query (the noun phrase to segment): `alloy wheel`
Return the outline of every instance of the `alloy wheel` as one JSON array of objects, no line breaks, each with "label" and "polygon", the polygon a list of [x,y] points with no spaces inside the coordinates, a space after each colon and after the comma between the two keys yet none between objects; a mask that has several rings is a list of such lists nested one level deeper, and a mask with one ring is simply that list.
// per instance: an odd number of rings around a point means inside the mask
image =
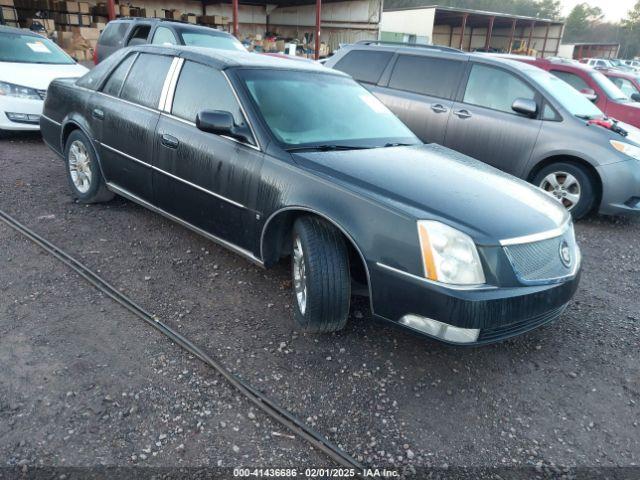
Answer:
[{"label": "alloy wheel", "polygon": [[570,211],[579,203],[582,189],[577,179],[572,174],[565,172],[560,171],[550,173],[544,177],[539,186],[553,196]]},{"label": "alloy wheel", "polygon": [[294,289],[298,305],[300,312],[304,315],[306,310],[307,296],[307,285],[306,270],[304,258],[304,254],[300,238],[296,237],[294,240],[293,253],[293,273]]},{"label": "alloy wheel", "polygon": [[87,193],[91,187],[93,175],[91,167],[91,160],[88,152],[83,142],[76,140],[70,145],[68,156],[68,163],[70,175],[75,188],[81,193]]}]

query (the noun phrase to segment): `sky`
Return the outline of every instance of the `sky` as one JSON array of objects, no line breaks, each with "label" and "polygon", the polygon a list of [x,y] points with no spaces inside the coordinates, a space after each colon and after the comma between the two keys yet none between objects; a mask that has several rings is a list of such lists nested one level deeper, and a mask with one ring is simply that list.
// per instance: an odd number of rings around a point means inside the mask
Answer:
[{"label": "sky", "polygon": [[604,14],[607,21],[617,21],[626,16],[627,11],[632,9],[637,0],[561,0],[562,8],[562,14],[566,16],[576,4],[585,2],[591,5],[600,7]]}]

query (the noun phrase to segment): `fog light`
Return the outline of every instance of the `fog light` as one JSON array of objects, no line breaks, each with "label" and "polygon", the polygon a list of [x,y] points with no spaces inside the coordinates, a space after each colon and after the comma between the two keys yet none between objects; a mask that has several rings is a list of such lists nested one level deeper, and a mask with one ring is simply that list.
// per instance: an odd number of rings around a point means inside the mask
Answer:
[{"label": "fog light", "polygon": [[411,314],[407,314],[400,319],[400,323],[411,328],[452,343],[472,343],[478,340],[480,329],[468,329],[452,326],[439,321]]},{"label": "fog light", "polygon": [[5,112],[8,119],[14,122],[23,123],[38,123],[41,115],[33,114],[21,113],[9,112]]}]

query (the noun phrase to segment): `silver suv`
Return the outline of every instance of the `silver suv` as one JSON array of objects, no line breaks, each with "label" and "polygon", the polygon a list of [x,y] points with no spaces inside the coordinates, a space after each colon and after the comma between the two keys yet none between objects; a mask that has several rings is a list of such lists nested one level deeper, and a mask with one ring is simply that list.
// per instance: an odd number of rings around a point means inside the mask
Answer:
[{"label": "silver suv", "polygon": [[[525,63],[483,54],[468,54],[447,48],[393,45],[367,41],[341,48],[325,65],[348,73],[373,93],[410,127],[421,140],[428,143],[438,143],[478,159],[513,175],[528,180],[556,197],[578,219],[595,209],[604,214],[640,213],[640,130],[628,125],[606,119],[601,111],[583,95],[563,81],[543,70]],[[453,181],[451,195],[457,194]]]}]

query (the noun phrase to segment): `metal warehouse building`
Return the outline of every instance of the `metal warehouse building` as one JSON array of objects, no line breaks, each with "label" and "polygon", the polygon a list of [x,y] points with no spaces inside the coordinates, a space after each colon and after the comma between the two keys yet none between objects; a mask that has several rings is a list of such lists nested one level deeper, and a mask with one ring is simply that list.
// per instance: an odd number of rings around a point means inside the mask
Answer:
[{"label": "metal warehouse building", "polygon": [[450,7],[433,6],[400,8],[394,8],[391,2],[384,7],[380,27],[380,39],[386,41],[394,41],[424,43],[430,43],[458,48],[465,51],[497,51],[507,53],[518,53],[545,57],[558,55],[564,27],[564,23],[552,20]]},{"label": "metal warehouse building", "polygon": [[583,58],[617,58],[619,53],[620,47],[620,43],[574,43],[572,44],[562,44],[560,47],[559,55],[563,57],[579,60]]}]

